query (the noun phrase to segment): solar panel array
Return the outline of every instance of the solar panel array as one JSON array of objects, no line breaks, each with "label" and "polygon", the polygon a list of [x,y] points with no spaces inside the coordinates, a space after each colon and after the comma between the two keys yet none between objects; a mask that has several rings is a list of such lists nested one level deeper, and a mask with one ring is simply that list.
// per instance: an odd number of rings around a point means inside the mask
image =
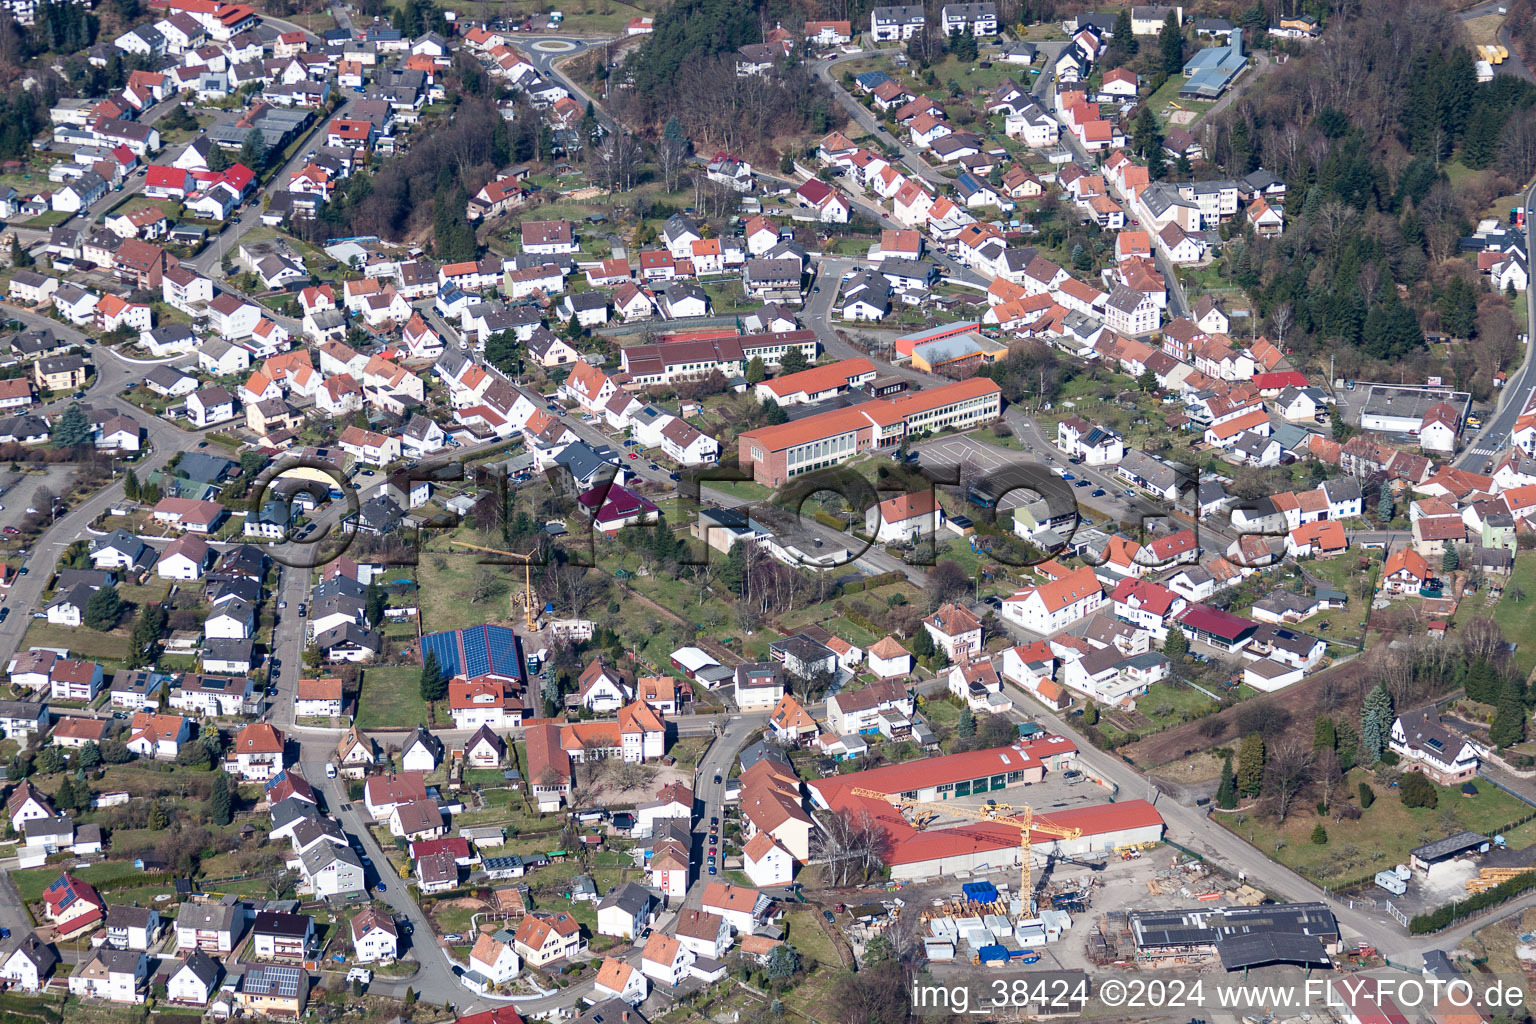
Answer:
[{"label": "solar panel array", "polygon": [[472,677],[492,672],[516,677],[526,685],[526,667],[520,638],[509,627],[482,625],[466,629],[429,634],[422,637],[423,660],[429,652],[434,654],[441,669],[447,676],[464,675]]},{"label": "solar panel array", "polygon": [[292,997],[299,994],[303,973],[300,969],[292,967],[265,965],[258,965],[251,968],[247,973],[244,980],[244,991],[256,994],[276,995],[282,997]]}]

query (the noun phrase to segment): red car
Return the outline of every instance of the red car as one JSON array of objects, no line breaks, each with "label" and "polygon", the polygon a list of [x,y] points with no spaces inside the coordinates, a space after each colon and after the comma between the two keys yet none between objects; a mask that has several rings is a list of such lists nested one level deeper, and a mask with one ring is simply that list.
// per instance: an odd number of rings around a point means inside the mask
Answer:
[{"label": "red car", "polygon": [[629,459],[634,460],[638,459],[637,453],[631,452],[627,455]]}]

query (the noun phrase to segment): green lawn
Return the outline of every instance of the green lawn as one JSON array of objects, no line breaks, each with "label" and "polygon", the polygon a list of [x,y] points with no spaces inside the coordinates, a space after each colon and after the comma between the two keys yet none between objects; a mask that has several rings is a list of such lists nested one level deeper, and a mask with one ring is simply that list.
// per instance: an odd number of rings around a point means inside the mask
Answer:
[{"label": "green lawn", "polygon": [[1522,674],[1529,673],[1536,660],[1536,615],[1536,559],[1527,555],[1517,558],[1513,573],[1504,588],[1503,595],[1493,611],[1493,618],[1501,628],[1505,637],[1519,643],[1515,656],[1516,664]]},{"label": "green lawn", "polygon": [[[502,619],[511,615],[510,598],[521,585],[521,578],[514,581],[507,567],[481,564],[481,555],[466,549],[452,549],[446,552],[422,553],[415,571],[419,588],[417,596],[421,614],[423,632],[437,632],[468,627]],[[493,573],[500,581],[500,593],[473,602],[480,573]]]},{"label": "green lawn", "polygon": [[1023,444],[1011,434],[1005,437],[997,434],[994,427],[987,427],[968,432],[966,435],[982,442],[1004,448],[1008,448],[1023,451]]},{"label": "green lawn", "polygon": [[[1179,100],[1178,93],[1187,80],[1181,75],[1176,75],[1169,78],[1164,84],[1145,101],[1165,122],[1169,124],[1169,114],[1180,108],[1195,112],[1197,117],[1210,109],[1215,103],[1207,101]],[[1179,125],[1188,128],[1190,124]]]},{"label": "green lawn", "polygon": [[[73,876],[94,886],[106,893],[116,891],[121,888],[139,887],[152,882],[152,878],[134,869],[131,864],[107,862],[70,870]],[[23,900],[28,902],[40,899],[47,887],[60,877],[64,868],[57,866],[45,866],[9,872]]]},{"label": "green lawn", "polygon": [[804,957],[836,968],[841,962],[831,940],[814,919],[810,911],[786,914],[786,940]]},{"label": "green lawn", "polygon": [[[1336,823],[1322,820],[1330,840],[1322,846],[1309,841],[1318,819],[1311,804],[1299,804],[1284,824],[1277,826],[1271,819],[1233,813],[1216,813],[1212,818],[1254,845],[1259,851],[1317,882],[1358,879],[1403,861],[1407,849],[1463,829],[1491,835],[1506,824],[1524,816],[1531,810],[1526,804],[1488,784],[1479,783],[1479,796],[1464,799],[1456,789],[1438,787],[1438,808],[1404,808],[1395,789],[1376,787],[1377,799],[1358,821]],[[1370,773],[1356,769],[1338,792],[1354,798],[1359,782],[1370,780]]]},{"label": "green lawn", "polygon": [[1213,701],[1206,695],[1190,687],[1172,685],[1167,682],[1159,682],[1149,688],[1148,693],[1136,699],[1136,710],[1153,721],[1148,730],[1160,730],[1188,720],[1212,705]]},{"label": "green lawn", "polygon": [[421,670],[413,666],[380,666],[366,668],[362,675],[356,720],[356,725],[363,729],[394,728],[409,728],[428,721],[428,709],[419,692]]},{"label": "green lawn", "polygon": [[27,221],[24,226],[28,227],[46,229],[60,225],[74,215],[70,212],[59,210],[51,210]]},{"label": "green lawn", "polygon": [[23,639],[23,649],[36,646],[65,648],[80,658],[102,662],[121,662],[127,653],[129,644],[127,635],[119,635],[112,633],[101,633],[91,629],[70,627],[49,623],[44,620],[31,620]]}]

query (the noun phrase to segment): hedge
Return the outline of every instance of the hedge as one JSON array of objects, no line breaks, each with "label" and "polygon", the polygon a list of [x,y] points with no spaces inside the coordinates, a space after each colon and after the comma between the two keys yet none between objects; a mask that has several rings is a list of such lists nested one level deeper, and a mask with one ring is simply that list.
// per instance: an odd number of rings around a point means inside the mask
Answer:
[{"label": "hedge", "polygon": [[1536,870],[1525,872],[1486,891],[1470,895],[1467,899],[1444,905],[1428,913],[1414,916],[1409,923],[1410,934],[1417,935],[1432,933],[1448,927],[1455,922],[1506,902],[1527,891],[1536,888]]},{"label": "hedge", "polygon": [[[844,594],[861,592],[878,588],[895,583],[902,582],[907,578],[902,572],[892,571],[855,580],[851,580],[843,584],[841,589]],[[875,628],[877,632],[882,631]]]}]

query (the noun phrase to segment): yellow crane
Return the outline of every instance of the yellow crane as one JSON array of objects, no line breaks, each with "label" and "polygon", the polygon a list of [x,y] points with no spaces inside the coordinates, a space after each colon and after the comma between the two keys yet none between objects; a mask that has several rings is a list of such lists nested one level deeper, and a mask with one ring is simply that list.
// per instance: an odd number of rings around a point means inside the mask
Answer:
[{"label": "yellow crane", "polygon": [[1082,836],[1080,828],[1061,826],[1035,814],[1034,810],[1027,805],[1019,807],[993,802],[976,809],[946,802],[908,800],[897,794],[889,794],[860,787],[849,790],[853,795],[882,800],[912,814],[912,824],[919,829],[925,828],[938,816],[945,814],[977,821],[995,823],[1015,828],[1020,831],[1022,856],[1021,891],[1026,900],[1033,901],[1031,853],[1032,847],[1031,832],[1038,832],[1060,839],[1075,839]]},{"label": "yellow crane", "polygon": [[521,553],[477,545],[462,541],[454,540],[450,544],[485,553],[496,554],[520,561],[525,570],[525,585],[522,593],[513,595],[513,601],[522,604],[525,610],[526,630],[533,633],[537,628],[534,610],[535,596],[531,586],[531,561],[537,552]]}]

